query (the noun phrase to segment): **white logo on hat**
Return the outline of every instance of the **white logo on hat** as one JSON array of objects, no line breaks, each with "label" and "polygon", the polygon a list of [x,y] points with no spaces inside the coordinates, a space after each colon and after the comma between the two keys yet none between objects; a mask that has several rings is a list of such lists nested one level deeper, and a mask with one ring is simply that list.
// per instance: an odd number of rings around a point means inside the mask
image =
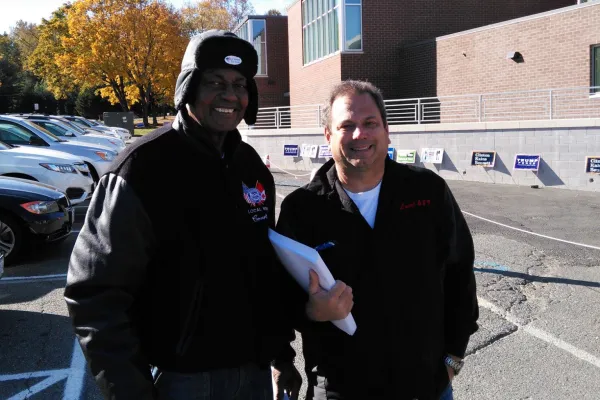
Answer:
[{"label": "white logo on hat", "polygon": [[227,64],[234,65],[238,65],[242,63],[242,59],[238,57],[233,55],[230,55],[226,57],[224,59]]}]

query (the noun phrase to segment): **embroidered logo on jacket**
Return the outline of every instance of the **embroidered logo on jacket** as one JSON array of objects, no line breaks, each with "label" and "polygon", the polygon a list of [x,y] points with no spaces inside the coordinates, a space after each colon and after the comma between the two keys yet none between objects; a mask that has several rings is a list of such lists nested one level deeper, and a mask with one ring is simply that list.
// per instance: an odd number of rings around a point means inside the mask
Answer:
[{"label": "embroidered logo on jacket", "polygon": [[243,194],[244,198],[248,204],[254,207],[262,205],[266,201],[267,195],[266,197],[266,192],[262,184],[258,181],[257,181],[254,188],[249,187],[242,182]]},{"label": "embroidered logo on jacket", "polygon": [[400,211],[401,210],[409,209],[417,207],[430,206],[431,204],[431,200],[426,199],[428,200],[419,200],[406,204],[403,202],[400,207]]}]

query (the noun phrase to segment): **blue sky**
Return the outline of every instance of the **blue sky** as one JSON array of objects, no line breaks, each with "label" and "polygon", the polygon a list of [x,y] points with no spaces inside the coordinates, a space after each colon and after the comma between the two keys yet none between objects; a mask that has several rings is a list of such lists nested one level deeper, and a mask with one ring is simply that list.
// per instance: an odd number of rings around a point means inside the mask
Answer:
[{"label": "blue sky", "polygon": [[[14,26],[15,22],[21,19],[30,22],[39,24],[42,18],[49,18],[52,12],[65,2],[65,0],[2,0],[3,3],[10,1],[11,5],[8,7],[2,7],[2,12],[0,12],[0,33],[8,32],[11,26]],[[293,0],[250,0],[259,15],[272,8],[276,8],[285,14],[285,7]],[[166,0],[178,8],[191,0]]]}]

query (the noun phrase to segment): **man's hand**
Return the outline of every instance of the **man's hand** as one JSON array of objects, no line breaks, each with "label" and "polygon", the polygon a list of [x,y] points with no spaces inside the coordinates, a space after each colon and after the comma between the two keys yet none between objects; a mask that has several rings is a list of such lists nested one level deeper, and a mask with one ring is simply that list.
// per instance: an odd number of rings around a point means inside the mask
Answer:
[{"label": "man's hand", "polygon": [[302,379],[300,374],[297,370],[292,362],[283,362],[274,364],[272,372],[274,383],[274,395],[276,400],[284,400],[284,390],[286,391],[290,400],[297,400],[302,383]]},{"label": "man's hand", "polygon": [[328,291],[322,289],[319,285],[319,279],[318,275],[314,270],[310,270],[308,294],[309,292],[309,300],[306,306],[306,311],[307,315],[311,320],[318,321],[331,321],[344,319],[350,312],[354,304],[353,299],[352,289],[344,283],[339,281]]}]

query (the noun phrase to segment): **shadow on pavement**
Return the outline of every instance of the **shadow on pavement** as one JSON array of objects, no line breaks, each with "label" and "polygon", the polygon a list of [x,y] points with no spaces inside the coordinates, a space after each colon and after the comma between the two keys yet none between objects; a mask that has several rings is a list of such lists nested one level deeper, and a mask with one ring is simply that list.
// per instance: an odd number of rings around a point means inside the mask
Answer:
[{"label": "shadow on pavement", "polygon": [[600,288],[600,282],[585,281],[556,277],[545,277],[530,275],[522,273],[492,269],[484,268],[472,268],[476,272],[497,274],[509,277],[518,278],[533,282],[554,283],[566,284],[579,286],[592,287]]}]

